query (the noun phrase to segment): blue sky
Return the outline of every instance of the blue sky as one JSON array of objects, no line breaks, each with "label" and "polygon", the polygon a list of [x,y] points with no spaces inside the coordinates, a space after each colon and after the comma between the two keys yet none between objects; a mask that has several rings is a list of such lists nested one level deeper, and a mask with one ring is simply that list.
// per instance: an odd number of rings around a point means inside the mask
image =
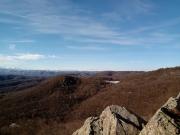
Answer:
[{"label": "blue sky", "polygon": [[163,67],[167,67],[180,66],[180,0],[94,0],[0,0],[0,67],[7,68],[36,69],[65,70],[151,70]]}]

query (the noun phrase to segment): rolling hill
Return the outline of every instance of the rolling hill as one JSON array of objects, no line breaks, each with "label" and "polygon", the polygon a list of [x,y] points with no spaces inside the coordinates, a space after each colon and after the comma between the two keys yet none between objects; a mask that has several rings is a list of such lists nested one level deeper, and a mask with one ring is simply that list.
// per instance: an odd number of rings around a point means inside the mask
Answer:
[{"label": "rolling hill", "polygon": [[[135,73],[128,73],[122,77],[119,73],[113,72],[113,74],[103,72],[94,76],[88,77],[62,76],[53,77],[43,81],[39,85],[20,91],[13,92],[5,94],[0,100],[0,134],[11,134],[15,135],[18,134],[27,135],[34,134],[41,135],[48,134],[69,135],[78,128],[80,127],[85,119],[90,116],[96,116],[100,114],[105,107],[114,104],[123,106],[143,117],[147,121],[155,112],[169,97],[177,95],[180,90],[180,67],[173,68],[161,69],[155,71]],[[106,80],[108,75],[110,80],[117,80],[121,82],[115,84],[107,83]],[[10,124],[14,123],[18,125],[16,128],[11,128]]]}]

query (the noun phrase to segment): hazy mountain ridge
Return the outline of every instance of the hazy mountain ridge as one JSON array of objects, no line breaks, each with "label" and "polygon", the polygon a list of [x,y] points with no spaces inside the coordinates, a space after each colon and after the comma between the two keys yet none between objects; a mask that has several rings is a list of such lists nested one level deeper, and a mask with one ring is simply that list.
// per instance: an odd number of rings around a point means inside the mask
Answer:
[{"label": "hazy mountain ridge", "polygon": [[12,69],[0,68],[0,75],[18,75],[27,76],[42,77],[51,77],[61,75],[68,75],[83,76],[91,76],[97,73],[95,72],[97,71],[55,71],[51,70],[53,71],[49,70],[28,70],[16,69]]},{"label": "hazy mountain ridge", "polygon": [[21,90],[29,88],[37,85],[44,80],[46,79],[43,77],[35,77],[29,76],[13,75],[0,75],[0,93],[6,93],[8,92]]}]

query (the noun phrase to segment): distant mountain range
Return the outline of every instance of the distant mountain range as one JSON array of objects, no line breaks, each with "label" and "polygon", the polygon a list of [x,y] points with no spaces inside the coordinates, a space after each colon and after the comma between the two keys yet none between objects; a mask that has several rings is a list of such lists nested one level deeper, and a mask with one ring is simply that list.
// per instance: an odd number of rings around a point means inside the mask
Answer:
[{"label": "distant mountain range", "polygon": [[10,69],[0,68],[0,93],[4,93],[13,91],[17,91],[33,87],[40,83],[40,82],[52,77],[59,76],[63,76],[67,75],[77,77],[91,77],[95,76],[98,77],[102,77],[105,79],[110,80],[114,80],[122,78],[126,76],[127,75],[138,74],[143,72],[121,71],[105,71],[101,72],[91,71],[57,71],[39,70],[26,70],[14,69]]},{"label": "distant mountain range", "polygon": [[0,68],[0,75],[16,75],[29,76],[44,77],[48,77],[62,75],[68,75],[83,76],[91,76],[97,73],[95,72],[97,71],[58,71],[42,70],[30,70],[14,69]]},{"label": "distant mountain range", "polygon": [[45,77],[36,77],[30,76],[14,75],[0,75],[0,93],[6,93],[8,92],[21,90],[29,88],[34,86],[38,84],[46,79]]}]

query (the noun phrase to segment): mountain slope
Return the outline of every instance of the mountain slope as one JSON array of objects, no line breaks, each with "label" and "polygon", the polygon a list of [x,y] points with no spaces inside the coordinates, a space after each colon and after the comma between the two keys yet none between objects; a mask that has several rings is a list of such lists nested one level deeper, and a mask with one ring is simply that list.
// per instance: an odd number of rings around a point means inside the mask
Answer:
[{"label": "mountain slope", "polygon": [[46,79],[42,77],[32,77],[28,76],[12,75],[0,75],[0,93],[6,93],[8,92],[21,90],[29,88],[35,86],[44,80]]},{"label": "mountain slope", "polygon": [[[116,75],[116,79],[121,81],[117,84],[107,84],[103,76],[83,77],[71,77],[73,76],[55,77],[51,78],[43,82],[39,85],[35,87],[21,91],[11,93],[7,94],[2,98],[0,100],[0,132],[10,134],[9,124],[16,123],[20,125],[16,132],[19,135],[19,132],[24,135],[25,134],[29,135],[30,133],[35,132],[34,134],[51,134],[55,133],[65,135],[71,134],[75,129],[79,128],[85,119],[90,116],[98,116],[103,110],[107,106],[114,104],[124,106],[129,110],[136,112],[140,116],[147,120],[151,117],[154,113],[169,97],[177,95],[180,89],[180,68],[173,68],[135,74],[130,74],[121,78]],[[13,130],[12,134],[16,134]]]},{"label": "mountain slope", "polygon": [[[177,95],[177,94],[180,90],[180,68],[173,68],[171,69],[162,69],[155,71],[151,72],[147,72],[139,75],[135,75],[129,76],[121,80],[120,83],[115,85],[111,87],[106,91],[104,91],[88,99],[81,103],[78,107],[74,108],[74,110],[72,113],[74,117],[81,118],[86,118],[93,114],[94,115],[98,114],[107,106],[112,104],[116,104],[122,106],[124,106],[133,111],[137,113],[145,119],[148,120],[155,112],[169,97]],[[77,116],[75,116],[76,114],[77,112]]]},{"label": "mountain slope", "polygon": [[0,100],[0,116],[0,120],[2,125],[2,121],[6,121],[7,124],[11,119],[16,120],[23,118],[33,119],[34,118],[54,118],[58,119],[63,120],[64,116],[69,110],[73,105],[78,103],[92,95],[96,94],[96,92],[100,90],[105,85],[100,81],[102,80],[94,79],[95,80],[89,79],[85,79],[85,78],[82,80],[78,78],[69,76],[64,76],[66,77],[56,77],[43,82],[39,86],[22,91],[12,93],[8,94]]}]

